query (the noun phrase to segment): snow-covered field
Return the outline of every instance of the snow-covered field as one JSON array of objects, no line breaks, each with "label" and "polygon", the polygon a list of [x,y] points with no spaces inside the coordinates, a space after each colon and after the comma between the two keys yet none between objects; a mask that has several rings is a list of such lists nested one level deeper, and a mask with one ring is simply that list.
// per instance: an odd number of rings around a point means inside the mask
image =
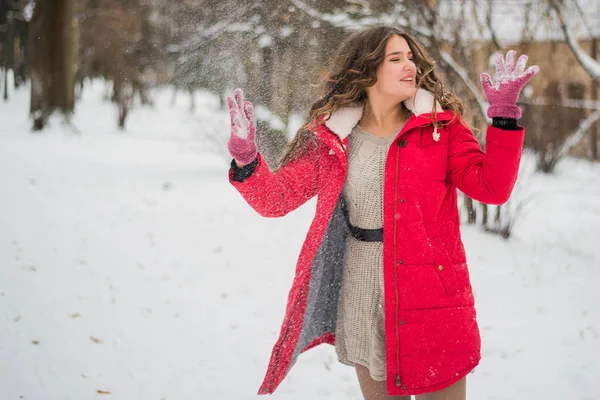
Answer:
[{"label": "snow-covered field", "polygon": [[[15,92],[8,103],[0,102],[0,399],[114,399],[169,400],[204,399],[237,400],[255,398],[281,323],[297,255],[314,210],[314,200],[283,219],[265,219],[255,214],[227,181],[228,160],[222,156],[228,131],[228,114],[211,95],[198,94],[196,112],[189,113],[189,97],[181,95],[172,106],[170,90],[155,92],[156,107],[134,108],[123,133],[116,129],[115,109],[103,100],[103,83],[88,84],[69,127],[55,117],[44,133],[30,133],[28,91]],[[569,159],[560,165],[557,176],[535,175],[521,184],[521,197],[530,199],[509,241],[483,233],[477,227],[464,227],[463,235],[468,254],[483,342],[483,362],[468,378],[469,399],[600,400],[600,165]],[[273,397],[283,399],[361,399],[353,369],[337,363],[333,347],[321,346],[304,354]]]}]

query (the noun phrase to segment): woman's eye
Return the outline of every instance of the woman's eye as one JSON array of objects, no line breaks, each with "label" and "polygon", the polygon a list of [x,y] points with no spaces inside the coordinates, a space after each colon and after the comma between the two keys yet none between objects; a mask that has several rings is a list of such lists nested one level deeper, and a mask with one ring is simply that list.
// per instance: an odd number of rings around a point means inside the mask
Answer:
[{"label": "woman's eye", "polygon": [[397,58],[390,60],[394,62],[396,61],[399,61],[399,59]]}]

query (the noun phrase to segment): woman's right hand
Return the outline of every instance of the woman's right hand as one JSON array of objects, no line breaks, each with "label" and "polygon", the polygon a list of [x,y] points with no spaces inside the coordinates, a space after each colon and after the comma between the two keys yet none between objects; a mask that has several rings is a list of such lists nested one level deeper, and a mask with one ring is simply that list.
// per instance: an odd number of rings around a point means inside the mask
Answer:
[{"label": "woman's right hand", "polygon": [[228,149],[231,155],[235,160],[239,167],[249,164],[257,157],[257,149],[255,137],[256,135],[256,125],[253,115],[253,104],[249,101],[244,101],[243,93],[241,89],[237,88],[234,92],[233,98],[227,95],[227,103],[229,108],[231,123],[231,134],[228,143]]}]

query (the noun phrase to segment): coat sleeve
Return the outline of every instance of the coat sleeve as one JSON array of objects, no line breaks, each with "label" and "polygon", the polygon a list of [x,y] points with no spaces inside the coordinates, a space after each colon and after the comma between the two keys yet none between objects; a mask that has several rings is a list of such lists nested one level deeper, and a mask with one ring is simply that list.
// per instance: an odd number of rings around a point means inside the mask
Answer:
[{"label": "coat sleeve", "polygon": [[298,208],[317,194],[318,180],[319,151],[317,144],[310,144],[301,156],[275,172],[270,171],[262,155],[258,154],[257,166],[253,173],[242,182],[238,182],[233,179],[233,170],[229,169],[229,181],[239,192],[246,201],[256,212],[265,217],[281,217]]},{"label": "coat sleeve", "polygon": [[485,153],[481,148],[471,130],[456,121],[451,127],[449,136],[448,177],[451,183],[468,196],[485,204],[498,205],[505,203],[509,198],[515,184],[518,174],[524,138],[524,129],[520,128],[516,130],[505,130],[492,126],[487,128],[486,146]]}]

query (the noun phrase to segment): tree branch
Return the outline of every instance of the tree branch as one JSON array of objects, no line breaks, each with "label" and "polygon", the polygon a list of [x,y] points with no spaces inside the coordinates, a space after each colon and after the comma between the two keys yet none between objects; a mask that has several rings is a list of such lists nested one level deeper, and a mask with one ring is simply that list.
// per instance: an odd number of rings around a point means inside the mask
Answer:
[{"label": "tree branch", "polygon": [[288,0],[297,8],[316,20],[326,23],[334,27],[343,29],[349,31],[372,26],[379,24],[396,25],[408,25],[409,21],[397,10],[399,3],[392,1],[389,2],[397,8],[394,12],[374,15],[366,14],[362,17],[358,19],[352,19],[344,12],[336,14],[332,13],[328,13],[320,11],[301,0]]},{"label": "tree branch", "polygon": [[487,110],[489,105],[485,98],[482,96],[481,92],[478,87],[470,78],[466,70],[459,65],[458,64],[449,53],[441,50],[440,55],[443,61],[449,65],[460,77],[467,86],[472,92],[476,99],[482,114],[486,119],[489,125],[492,123],[491,119],[487,117]]},{"label": "tree branch", "polygon": [[578,127],[564,142],[561,147],[559,151],[559,159],[564,157],[568,154],[569,150],[575,146],[582,140],[586,133],[592,125],[595,122],[600,119],[600,109],[597,109],[594,113],[590,114],[587,118],[580,123]]},{"label": "tree branch", "polygon": [[564,13],[564,8],[555,0],[551,1],[552,8],[555,12],[561,26],[561,28],[567,40],[569,46],[579,62],[589,75],[593,79],[600,85],[600,63],[587,54],[579,45],[571,27],[566,20]]}]

